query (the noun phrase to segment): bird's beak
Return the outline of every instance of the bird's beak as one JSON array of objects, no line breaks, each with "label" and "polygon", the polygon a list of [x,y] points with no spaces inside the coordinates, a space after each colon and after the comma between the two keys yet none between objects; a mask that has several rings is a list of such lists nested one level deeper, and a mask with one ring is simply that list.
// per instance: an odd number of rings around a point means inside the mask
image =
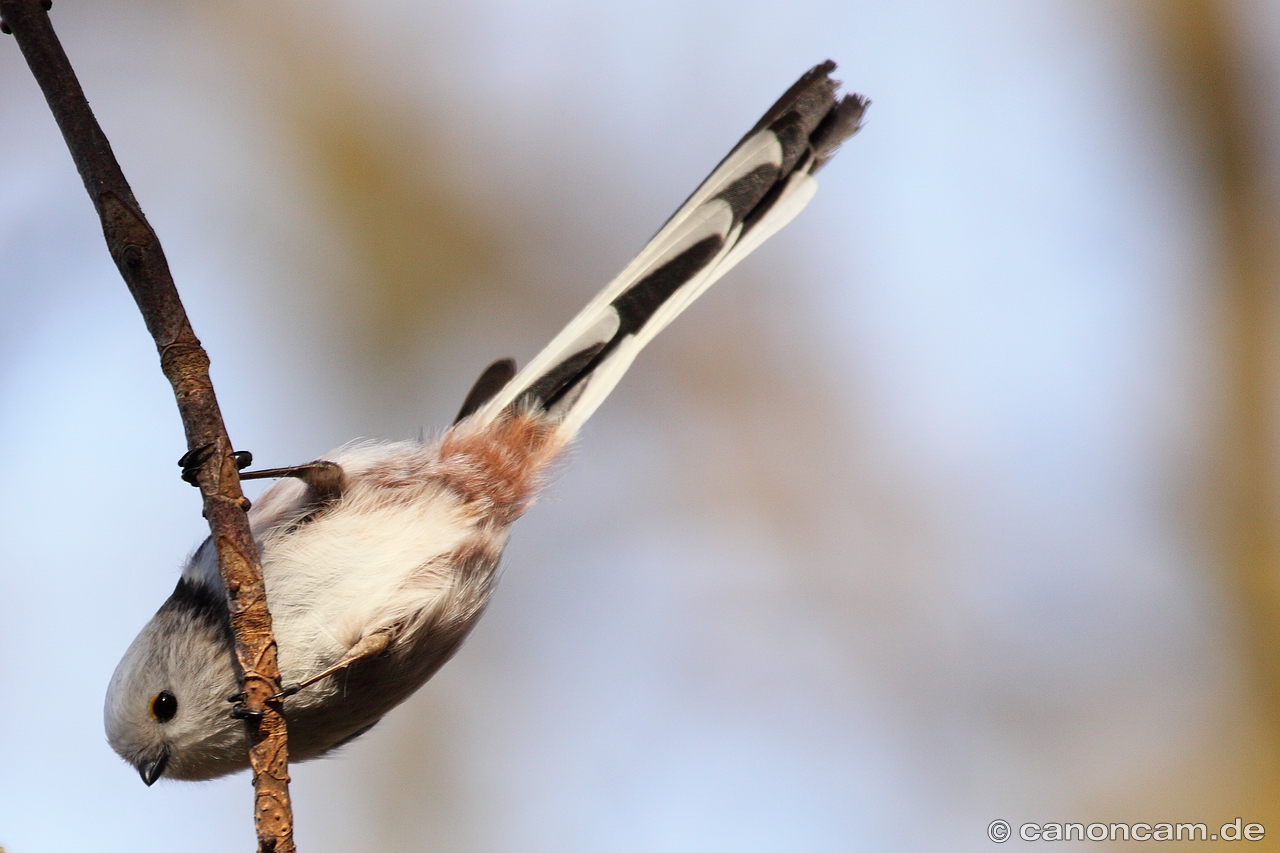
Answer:
[{"label": "bird's beak", "polygon": [[169,751],[167,747],[162,749],[158,757],[148,763],[144,763],[138,767],[139,773],[144,783],[148,786],[153,785],[163,774],[169,759]]}]

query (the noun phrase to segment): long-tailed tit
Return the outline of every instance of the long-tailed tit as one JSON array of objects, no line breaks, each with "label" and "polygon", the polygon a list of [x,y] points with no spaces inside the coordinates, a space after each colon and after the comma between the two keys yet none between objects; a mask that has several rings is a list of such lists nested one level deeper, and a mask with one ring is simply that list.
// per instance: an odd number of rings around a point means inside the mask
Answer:
[{"label": "long-tailed tit", "polygon": [[[419,688],[455,653],[486,606],[511,525],[536,498],[545,470],[617,383],[642,347],[701,293],[799,212],[817,189],[813,175],[859,127],[867,101],[856,95],[838,97],[830,60],[808,71],[756,124],[630,264],[519,373],[510,359],[497,362],[482,374],[451,427],[433,442],[361,443],[344,447],[309,465],[263,473],[284,477],[258,499],[248,514],[259,548],[287,697],[284,701],[291,759],[314,759],[358,737]],[[187,562],[175,590],[130,646],[113,675],[105,701],[105,724],[109,743],[150,785],[162,776],[194,780],[218,777],[247,767],[244,726],[229,714],[228,698],[239,685],[227,605],[213,548],[207,539]]]}]

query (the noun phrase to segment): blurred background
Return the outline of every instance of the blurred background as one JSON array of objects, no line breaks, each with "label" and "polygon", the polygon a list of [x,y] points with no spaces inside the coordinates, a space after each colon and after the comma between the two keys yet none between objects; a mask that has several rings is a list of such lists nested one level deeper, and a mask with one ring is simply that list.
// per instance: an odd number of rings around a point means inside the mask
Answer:
[{"label": "blurred background", "polygon": [[[630,257],[799,73],[831,56],[848,88],[873,98],[868,124],[821,175],[821,192],[803,214],[664,333],[585,430],[567,470],[515,530],[496,600],[464,649],[425,689],[338,757],[292,768],[301,851],[986,851],[988,822],[1260,822],[1280,838],[1280,472],[1276,471],[1280,6],[1261,0],[903,2],[739,0],[384,2],[57,0],[53,21],[167,254],[212,368],[233,440],[267,467],[302,462],[356,437],[410,438],[445,426],[480,369],[501,355],[525,361]],[[252,849],[249,777],[147,787],[104,744],[100,701],[119,655],[171,589],[184,556],[205,534],[196,493],[177,478],[183,442],[171,394],[52,119],[12,40],[0,40],[0,441],[6,452],[0,507],[0,845],[6,850]]]}]

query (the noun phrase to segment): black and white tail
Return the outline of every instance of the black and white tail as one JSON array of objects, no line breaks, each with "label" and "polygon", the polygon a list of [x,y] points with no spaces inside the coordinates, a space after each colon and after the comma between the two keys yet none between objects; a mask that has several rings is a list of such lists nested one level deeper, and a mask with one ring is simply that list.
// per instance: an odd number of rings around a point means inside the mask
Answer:
[{"label": "black and white tail", "polygon": [[508,361],[496,363],[481,377],[459,416],[472,416],[472,427],[483,427],[510,407],[544,411],[557,424],[562,439],[571,437],[609,394],[640,350],[707,288],[799,213],[817,190],[813,176],[858,129],[868,101],[857,95],[836,96],[839,83],[828,76],[837,66],[829,60],[810,70],[777,101],[634,259],[525,368],[511,377],[514,365]]}]

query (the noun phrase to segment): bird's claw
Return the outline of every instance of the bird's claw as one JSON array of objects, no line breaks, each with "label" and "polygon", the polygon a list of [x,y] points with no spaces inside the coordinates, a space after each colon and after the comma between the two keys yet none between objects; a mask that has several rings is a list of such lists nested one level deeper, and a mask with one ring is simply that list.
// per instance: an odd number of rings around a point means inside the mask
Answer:
[{"label": "bird's claw", "polygon": [[[206,444],[187,451],[177,462],[182,469],[181,479],[194,486],[198,485],[198,474],[200,469],[212,455],[215,449],[215,444]],[[243,470],[253,463],[253,454],[248,451],[233,451],[231,456],[238,470]]]},{"label": "bird's claw", "polygon": [[181,479],[193,486],[198,486],[198,474],[200,469],[213,453],[215,446],[211,444],[206,444],[187,451],[178,461],[178,465],[182,468]]},{"label": "bird's claw", "polygon": [[[249,709],[245,706],[248,696],[246,692],[238,692],[228,696],[227,701],[235,705],[229,715],[236,719],[261,719],[263,712]],[[296,684],[285,688],[264,700],[268,702],[278,701],[295,695],[302,689],[302,685]]]},{"label": "bird's claw", "polygon": [[234,719],[260,721],[264,715],[264,711],[251,709],[242,703],[237,703],[230,712],[230,717]]},{"label": "bird's claw", "polygon": [[248,719],[260,721],[264,715],[263,711],[248,708],[245,703],[248,698],[248,693],[243,691],[231,694],[227,697],[227,701],[235,705],[230,712],[230,716],[234,719],[244,720]]},{"label": "bird's claw", "polygon": [[302,689],[302,685],[297,684],[286,687],[269,698],[268,701],[275,701],[290,697],[297,694]]}]

